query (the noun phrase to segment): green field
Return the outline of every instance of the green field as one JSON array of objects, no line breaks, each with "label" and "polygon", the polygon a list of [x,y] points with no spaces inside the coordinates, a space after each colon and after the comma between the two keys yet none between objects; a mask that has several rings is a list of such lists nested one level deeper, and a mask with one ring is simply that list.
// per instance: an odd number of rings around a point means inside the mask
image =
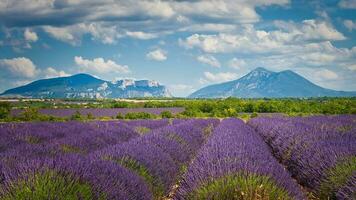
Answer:
[{"label": "green field", "polygon": [[[55,121],[78,120],[87,120],[98,119],[90,114],[83,116],[78,113],[72,116],[64,118],[60,118],[52,116],[44,116],[37,111],[40,109],[55,109],[66,108],[72,109],[95,108],[155,108],[181,107],[185,110],[177,114],[173,114],[168,112],[163,112],[160,114],[149,114],[143,112],[132,114],[102,117],[98,118],[101,119],[141,119],[176,118],[189,118],[194,117],[198,118],[213,117],[223,118],[230,117],[236,117],[246,119],[262,115],[270,115],[281,114],[291,116],[296,116],[346,114],[356,114],[356,98],[321,98],[299,99],[287,98],[289,99],[246,99],[228,98],[226,99],[141,99],[119,100],[87,100],[83,99],[57,100],[25,100],[21,99],[14,101],[4,101],[0,102],[0,120],[5,122],[14,121]],[[25,111],[19,116],[14,116],[10,114],[12,109],[22,109]]]}]

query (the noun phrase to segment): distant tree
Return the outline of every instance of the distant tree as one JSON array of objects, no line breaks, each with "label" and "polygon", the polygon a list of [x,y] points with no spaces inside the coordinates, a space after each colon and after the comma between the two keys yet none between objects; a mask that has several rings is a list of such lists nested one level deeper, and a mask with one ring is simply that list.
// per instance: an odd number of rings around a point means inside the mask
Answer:
[{"label": "distant tree", "polygon": [[71,116],[71,120],[82,120],[83,118],[80,112],[78,110]]},{"label": "distant tree", "polygon": [[255,112],[253,112],[250,117],[253,118],[258,117],[258,114]]},{"label": "distant tree", "polygon": [[95,117],[90,111],[88,114],[87,112],[87,119],[91,120],[96,118]]},{"label": "distant tree", "polygon": [[245,107],[244,112],[246,112],[250,113],[254,112],[254,104],[250,102],[246,104]]},{"label": "distant tree", "polygon": [[174,115],[169,111],[164,111],[160,113],[161,117],[164,118],[174,118]]},{"label": "distant tree", "polygon": [[214,106],[213,103],[207,102],[203,103],[200,107],[200,111],[202,112],[209,113],[213,111],[214,110]]},{"label": "distant tree", "polygon": [[150,113],[144,112],[130,112],[125,114],[125,119],[151,119],[156,118],[156,116]]},{"label": "distant tree", "polygon": [[127,108],[131,105],[127,102],[121,101],[117,101],[119,102],[115,102],[112,106],[112,108]]},{"label": "distant tree", "polygon": [[124,117],[120,112],[116,115],[116,119],[124,119]]},{"label": "distant tree", "polygon": [[228,108],[224,110],[224,117],[233,117],[237,116],[237,112],[235,108]]},{"label": "distant tree", "polygon": [[11,107],[10,103],[6,102],[0,102],[0,119],[5,119],[9,117],[11,109]]},{"label": "distant tree", "polygon": [[27,108],[24,110],[25,111],[21,113],[19,118],[24,121],[40,120],[40,116],[39,112],[37,108]]}]

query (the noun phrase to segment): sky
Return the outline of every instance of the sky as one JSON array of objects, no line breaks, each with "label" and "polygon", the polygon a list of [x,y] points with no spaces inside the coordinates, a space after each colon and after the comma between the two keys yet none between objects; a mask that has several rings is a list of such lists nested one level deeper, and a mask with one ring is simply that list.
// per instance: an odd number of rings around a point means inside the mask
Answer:
[{"label": "sky", "polygon": [[272,71],[292,70],[305,77],[314,83],[326,88],[349,91],[356,91],[356,0],[179,0],[103,0],[99,1],[89,0],[0,0],[0,92],[39,79],[85,73],[110,81],[126,78],[155,80],[168,87],[174,96],[186,96],[196,90],[208,85],[238,79],[256,67],[263,67]]}]

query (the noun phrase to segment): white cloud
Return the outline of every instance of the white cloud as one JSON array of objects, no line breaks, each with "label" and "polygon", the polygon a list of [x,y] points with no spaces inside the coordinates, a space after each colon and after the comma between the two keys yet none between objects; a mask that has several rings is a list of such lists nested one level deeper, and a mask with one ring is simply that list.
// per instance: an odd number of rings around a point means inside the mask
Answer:
[{"label": "white cloud", "polygon": [[344,20],[343,25],[344,23],[344,25],[349,31],[353,31],[355,29],[356,31],[356,22],[354,22],[351,20]]},{"label": "white cloud", "polygon": [[7,59],[0,59],[0,67],[3,76],[7,76],[7,78],[12,78],[10,77],[17,78],[31,78],[35,77],[38,72],[35,65],[33,63],[30,59],[23,57],[17,57],[19,58]]},{"label": "white cloud", "polygon": [[69,74],[62,70],[57,70],[53,67],[49,67],[45,69],[38,68],[29,58],[23,57],[16,57],[18,58],[6,59],[0,59],[0,92],[7,89],[27,84],[35,80],[45,78],[49,78],[63,76],[68,76]]},{"label": "white cloud", "polygon": [[146,54],[146,58],[150,60],[161,61],[163,61],[167,59],[167,53],[161,49],[157,49],[155,50],[150,52]]},{"label": "white cloud", "polygon": [[43,26],[43,30],[49,34],[52,37],[61,41],[66,42],[74,46],[80,45],[82,36],[86,34],[90,34],[92,39],[99,41],[104,44],[115,44],[118,39],[122,37],[122,34],[120,34],[116,25],[107,25],[102,23],[96,22],[91,23],[83,23],[67,26],[60,27],[48,26]]},{"label": "white cloud", "polygon": [[333,89],[339,89],[343,88],[342,91],[345,88],[340,85],[339,84],[344,81],[342,79],[347,78],[345,79],[349,78],[348,75],[342,74],[344,73],[339,70],[338,72],[331,70],[333,69],[321,68],[311,68],[301,67],[303,68],[298,68],[293,70],[300,74],[304,77],[316,84],[323,87]]},{"label": "white cloud", "polygon": [[[302,25],[301,28],[301,33],[303,38],[306,39],[326,40],[343,40],[347,38],[341,33],[334,28],[333,29],[332,25],[324,21],[308,20],[304,20]],[[297,30],[292,30],[295,31]]]},{"label": "white cloud", "polygon": [[229,72],[225,72],[215,73],[216,74],[209,72],[204,72],[204,78],[200,79],[200,83],[204,84],[205,83],[212,83],[210,82],[216,83],[230,81],[235,79],[238,78],[238,74]]},{"label": "white cloud", "polygon": [[356,71],[356,64],[346,64],[346,65],[349,70]]},{"label": "white cloud", "polygon": [[321,80],[333,80],[338,78],[338,75],[334,72],[330,70],[326,69],[323,69],[319,70],[315,72],[314,71],[314,76]]},{"label": "white cloud", "polygon": [[197,57],[197,61],[201,62],[202,63],[207,64],[214,67],[219,67],[217,68],[221,67],[221,64],[220,63],[214,56],[210,55],[202,55]]},{"label": "white cloud", "polygon": [[204,0],[200,1],[178,1],[171,4],[176,12],[183,16],[187,16],[191,18],[199,20],[199,18],[208,19],[227,21],[228,20],[237,22],[242,23],[252,23],[256,22],[260,20],[259,16],[255,10],[255,7],[260,6],[265,6],[274,4],[281,5],[286,5],[290,2],[288,0],[264,1],[256,1],[234,0],[223,0],[209,1]]},{"label": "white cloud", "polygon": [[242,69],[247,66],[247,62],[246,64],[245,60],[241,59],[233,58],[229,61],[228,62],[228,66],[234,69],[240,70],[241,69]]},{"label": "white cloud", "polygon": [[[25,0],[18,0],[16,1],[8,1],[4,4],[0,4],[0,10],[6,10],[6,24],[14,25],[21,24],[25,24],[30,22],[35,25],[51,25],[60,23],[67,24],[73,24],[91,21],[122,22],[126,25],[128,21],[170,20],[183,22],[191,19],[205,21],[208,19],[215,21],[219,20],[224,21],[229,20],[240,23],[249,23],[258,21],[260,18],[256,11],[256,7],[274,5],[280,5],[284,6],[289,4],[290,0],[271,0],[267,1],[259,0],[250,1],[244,0],[220,0],[208,1],[204,0],[184,1],[146,1],[128,0],[122,1],[102,0],[99,4],[91,1],[77,0],[72,1],[64,0],[45,0],[41,1]],[[20,13],[23,17],[19,18]]]},{"label": "white cloud", "polygon": [[126,35],[133,38],[145,40],[152,39],[158,37],[156,34],[141,32],[143,31],[138,31],[130,32],[132,31],[128,31],[127,30]]},{"label": "white cloud", "polygon": [[232,24],[227,24],[209,23],[202,23],[198,24],[194,24],[180,28],[179,31],[199,32],[232,32],[236,30],[237,28],[237,26]]},{"label": "white cloud", "polygon": [[80,69],[80,71],[93,74],[94,75],[101,75],[106,77],[108,76],[113,77],[111,76],[119,75],[123,73],[130,73],[129,69],[127,65],[121,65],[111,60],[106,60],[106,61],[102,58],[94,58],[93,60],[87,59],[85,59],[80,56],[76,56],[75,55],[74,60],[76,64]]},{"label": "white cloud", "polygon": [[1,72],[2,72],[0,77],[4,78],[6,75],[6,78],[13,78],[17,80],[15,81],[22,82],[27,82],[35,79],[42,78],[60,77],[64,76],[68,76],[71,75],[62,70],[59,70],[59,71],[52,67],[49,67],[45,69],[41,69],[36,66],[29,58],[21,57],[17,57],[19,58],[5,59],[0,59],[0,68]]},{"label": "white cloud", "polygon": [[38,40],[38,36],[37,36],[36,32],[32,32],[30,29],[26,28],[24,33],[24,37],[26,41],[31,42],[36,42]]},{"label": "white cloud", "polygon": [[173,96],[182,97],[193,92],[194,91],[194,87],[192,85],[180,84],[171,84],[173,85],[168,85],[168,89],[173,93]]},{"label": "white cloud", "polygon": [[340,1],[338,5],[342,8],[349,9],[356,9],[356,0],[343,0],[341,1]]},{"label": "white cloud", "polygon": [[[356,48],[349,49],[347,48],[337,48],[328,40],[322,40],[322,38],[336,38],[327,34],[317,40],[308,40],[311,38],[317,38],[313,36],[302,36],[298,31],[303,29],[298,30],[294,23],[282,23],[278,22],[278,26],[282,29],[269,31],[257,30],[252,25],[246,25],[243,30],[234,34],[194,34],[188,37],[184,40],[180,40],[180,44],[188,49],[197,48],[207,53],[235,53],[249,57],[249,65],[256,67],[262,66],[274,69],[281,70],[288,68],[309,67],[322,67],[329,66],[347,68],[342,66],[348,63],[352,63],[356,58]],[[237,61],[236,62],[230,61],[227,66],[234,66],[245,65],[245,63]]]},{"label": "white cloud", "polygon": [[82,37],[86,34],[90,34],[92,38],[106,44],[114,44],[119,39],[124,36],[131,37],[138,39],[151,39],[163,34],[170,34],[180,30],[225,32],[235,30],[237,24],[254,23],[259,21],[260,17],[256,11],[257,7],[273,5],[279,5],[284,6],[289,4],[290,0],[271,0],[267,1],[257,0],[252,1],[242,0],[220,0],[208,1],[204,0],[184,1],[147,1],[127,0],[123,1],[103,0],[98,3],[92,1],[76,0],[45,0],[41,1],[25,0],[15,0],[0,4],[0,23],[8,27],[42,27],[50,36],[73,45],[80,45]]},{"label": "white cloud", "polygon": [[82,34],[79,30],[74,30],[74,28],[73,26],[65,28],[54,27],[50,26],[44,26],[43,28],[45,32],[49,33],[48,34],[54,38],[64,42],[70,43],[72,45],[76,45],[80,44],[81,39],[80,38]]},{"label": "white cloud", "polygon": [[49,67],[47,68],[46,69],[42,71],[43,76],[46,78],[62,77],[70,76],[71,75],[62,70],[59,70],[59,71],[53,68],[54,67]]},{"label": "white cloud", "polygon": [[285,48],[288,46],[298,45],[315,40],[320,41],[341,40],[346,39],[344,35],[333,28],[329,23],[312,20],[305,20],[302,24],[298,24],[291,22],[287,22],[279,21],[275,22],[276,27],[280,29],[271,31],[257,30],[251,25],[247,25],[243,26],[242,30],[236,33],[204,34],[194,34],[183,40],[178,41],[180,45],[188,49],[195,48],[199,48],[208,53],[219,53],[236,52],[243,53],[250,52],[259,53],[281,51],[290,51],[290,48]]}]

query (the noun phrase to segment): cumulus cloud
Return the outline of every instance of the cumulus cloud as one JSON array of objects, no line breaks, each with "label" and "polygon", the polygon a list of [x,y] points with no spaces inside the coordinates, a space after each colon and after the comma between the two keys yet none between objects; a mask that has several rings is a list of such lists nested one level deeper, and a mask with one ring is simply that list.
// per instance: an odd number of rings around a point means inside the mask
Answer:
[{"label": "cumulus cloud", "polygon": [[288,30],[290,34],[292,32],[297,32],[298,28],[300,28],[301,33],[299,34],[297,33],[297,37],[300,37],[307,40],[311,40],[315,39],[316,40],[335,40],[333,41],[339,40],[343,40],[347,38],[344,35],[338,31],[330,24],[324,21],[319,21],[315,20],[311,19],[313,20],[304,20],[300,26],[293,26],[292,24],[291,30]]},{"label": "cumulus cloud", "polygon": [[200,24],[194,24],[180,28],[179,31],[199,32],[232,32],[236,30],[239,27],[233,24],[228,24],[210,23],[202,23]]},{"label": "cumulus cloud", "polygon": [[113,0],[103,0],[99,3],[85,1],[81,0],[71,1],[64,0],[46,1],[19,0],[17,1],[6,1],[0,5],[0,17],[7,26],[44,25],[67,25],[74,24],[78,22],[89,21],[125,21],[132,20],[171,19],[180,19],[191,18],[195,20],[204,20],[208,19],[223,20],[232,20],[247,23],[255,22],[259,20],[259,16],[255,9],[260,6],[279,5],[289,5],[289,0],[273,0],[265,1],[257,0],[253,1],[239,0],[224,0],[208,1],[204,0],[188,1],[147,1],[125,0],[111,1]]},{"label": "cumulus cloud", "polygon": [[39,39],[37,33],[35,32],[30,28],[13,28],[9,29],[5,27],[1,27],[0,30],[3,33],[2,38],[0,35],[0,46],[8,46],[12,48],[15,52],[20,53],[27,49],[31,49],[32,48],[31,43],[35,42]]},{"label": "cumulus cloud", "polygon": [[167,59],[167,54],[164,50],[160,49],[156,49],[156,50],[150,52],[146,54],[146,58],[150,60],[161,61],[163,61]]},{"label": "cumulus cloud", "polygon": [[245,60],[241,59],[233,58],[232,59],[228,61],[228,66],[234,69],[240,70],[241,69],[247,66],[247,62],[246,64]]},{"label": "cumulus cloud", "polygon": [[[314,83],[323,87],[329,88],[332,89],[336,89],[340,90],[341,87],[343,91],[346,88],[341,86],[346,83],[348,78],[349,79],[353,76],[351,75],[350,77],[350,73],[344,72],[339,70],[335,71],[336,70],[330,67],[328,68],[314,68],[300,67],[302,68],[297,68],[293,70],[295,71]],[[351,88],[355,86],[355,82],[351,84]]]},{"label": "cumulus cloud", "polygon": [[38,36],[37,36],[36,32],[32,32],[30,29],[26,28],[24,33],[24,37],[26,41],[31,42],[36,42],[38,40]]},{"label": "cumulus cloud", "polygon": [[17,57],[19,58],[5,59],[0,59],[0,68],[2,72],[2,75],[7,77],[8,79],[9,77],[16,78],[31,78],[35,77],[38,72],[36,67],[30,59],[23,57]]},{"label": "cumulus cloud", "polygon": [[126,34],[128,36],[134,38],[146,40],[151,39],[158,37],[156,34],[141,32],[143,31],[127,31]]},{"label": "cumulus cloud", "polygon": [[49,34],[52,37],[61,41],[66,42],[74,46],[81,44],[81,39],[84,34],[89,34],[93,40],[97,40],[104,44],[115,44],[119,38],[123,37],[118,31],[118,27],[114,25],[115,26],[108,25],[101,23],[94,22],[92,23],[81,23],[73,25],[60,27],[48,26],[43,26],[43,30]]},{"label": "cumulus cloud", "polygon": [[57,70],[52,67],[50,67],[43,69],[39,68],[33,63],[31,59],[24,57],[15,57],[17,58],[5,59],[0,59],[0,91],[13,87],[21,86],[37,79],[45,78],[49,78],[61,76],[68,76],[69,74],[62,70]]},{"label": "cumulus cloud", "polygon": [[[77,0],[73,1],[61,0],[36,1],[28,0],[19,0],[15,1],[5,1],[0,6],[0,24],[4,24],[7,27],[43,27],[48,34],[57,39],[75,45],[80,45],[81,37],[85,34],[90,34],[95,39],[107,44],[113,44],[122,36],[132,37],[138,39],[151,39],[156,37],[161,34],[169,34],[178,31],[230,31],[235,30],[236,24],[253,23],[258,22],[260,18],[256,11],[257,7],[273,5],[279,5],[284,6],[290,4],[289,0],[252,1],[240,0],[224,0],[208,1],[204,0],[188,1],[147,1],[125,0],[111,1],[113,0],[103,0],[98,3],[91,1]],[[100,23],[100,27],[95,26]]]},{"label": "cumulus cloud", "polygon": [[266,6],[275,4],[278,5],[286,5],[290,2],[287,0],[257,1],[231,0],[225,0],[209,1],[199,0],[197,1],[176,1],[170,5],[174,8],[177,14],[178,13],[182,16],[187,16],[195,20],[204,19],[227,21],[234,21],[242,23],[253,23],[261,20],[255,9],[256,7],[261,6]]},{"label": "cumulus cloud", "polygon": [[46,68],[46,69],[42,71],[44,77],[47,78],[62,77],[70,76],[71,75],[67,73],[63,70],[56,70],[56,69],[52,67],[50,67]]},{"label": "cumulus cloud", "polygon": [[[339,66],[343,63],[347,63],[355,60],[356,54],[356,48],[337,48],[328,40],[337,37],[327,34],[322,37],[320,36],[318,40],[308,40],[315,37],[310,35],[301,36],[298,29],[294,28],[294,23],[279,23],[279,26],[285,26],[279,30],[266,31],[262,30],[256,30],[253,26],[249,25],[239,32],[234,34],[194,34],[183,40],[179,40],[180,45],[188,49],[199,49],[207,53],[236,53],[255,58],[251,62],[258,66],[269,66],[282,69],[287,67],[308,66],[312,67],[329,65]],[[227,64],[230,66],[237,65],[243,65],[244,63],[231,62]],[[321,32],[319,31],[314,35],[318,35]]]},{"label": "cumulus cloud", "polygon": [[349,70],[356,71],[356,64],[346,64],[346,66]]},{"label": "cumulus cloud", "polygon": [[356,30],[356,22],[355,22],[351,20],[344,20],[344,22],[343,23],[346,28],[350,31]]},{"label": "cumulus cloud", "polygon": [[214,56],[210,55],[202,55],[197,57],[197,61],[198,61],[205,64],[215,67],[219,67],[217,68],[221,67],[221,64],[220,63]]},{"label": "cumulus cloud", "polygon": [[230,81],[235,79],[238,78],[238,74],[230,72],[220,72],[218,73],[204,72],[204,78],[202,78],[200,79],[200,83],[204,84],[207,83],[216,83]]},{"label": "cumulus cloud", "polygon": [[315,76],[320,78],[322,80],[333,80],[338,78],[338,75],[334,72],[330,70],[326,69],[322,69],[317,71],[314,73]]},{"label": "cumulus cloud", "polygon": [[206,52],[211,53],[242,52],[249,52],[260,53],[269,52],[277,50],[288,50],[288,48],[284,49],[287,45],[297,45],[305,43],[311,40],[322,41],[329,41],[346,39],[344,35],[336,30],[329,24],[325,22],[319,22],[315,20],[304,20],[301,25],[293,22],[287,22],[279,21],[275,22],[276,27],[281,30],[264,31],[266,30],[256,30],[253,25],[245,25],[243,29],[239,32],[235,33],[205,34],[194,34],[183,40],[179,40],[180,45],[188,49],[195,48],[199,48]]},{"label": "cumulus cloud", "polygon": [[349,9],[356,9],[356,0],[341,0],[338,5],[342,8]]},{"label": "cumulus cloud", "polygon": [[111,77],[117,75],[119,75],[125,73],[129,73],[129,67],[126,65],[121,65],[109,59],[110,60],[105,60],[104,58],[98,57],[100,58],[95,58],[91,60],[89,59],[84,59],[83,57],[79,56],[75,56],[74,59],[75,64],[79,67],[80,71],[83,72],[90,73],[96,75],[100,75],[106,77]]},{"label": "cumulus cloud", "polygon": [[171,84],[173,85],[168,85],[168,89],[173,93],[173,96],[181,97],[185,96],[185,95],[193,92],[194,91],[194,87],[192,85],[182,84]]},{"label": "cumulus cloud", "polygon": [[81,40],[81,36],[83,35],[83,31],[80,29],[73,26],[67,27],[65,28],[48,26],[44,26],[43,28],[45,32],[46,32],[52,37],[61,41],[69,43],[72,45],[76,45],[80,44]]}]

